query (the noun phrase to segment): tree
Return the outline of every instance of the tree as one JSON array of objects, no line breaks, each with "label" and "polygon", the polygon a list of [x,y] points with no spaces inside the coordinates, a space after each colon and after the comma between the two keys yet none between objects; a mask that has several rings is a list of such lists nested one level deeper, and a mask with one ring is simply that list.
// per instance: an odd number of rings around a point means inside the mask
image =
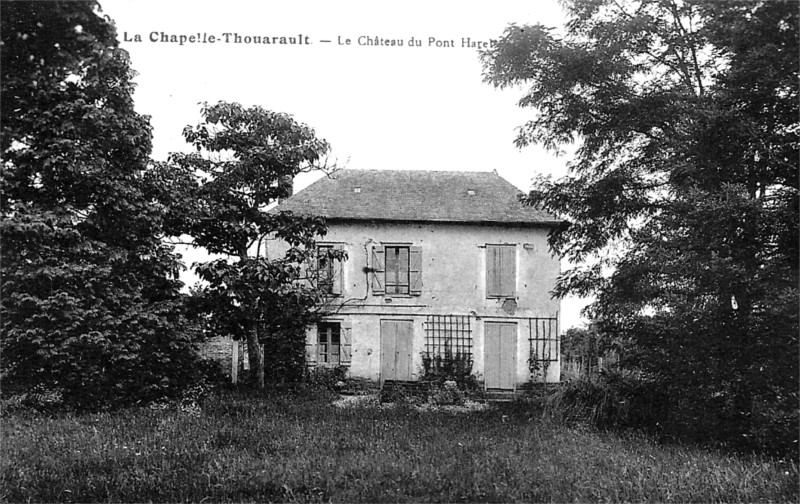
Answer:
[{"label": "tree", "polygon": [[0,180],[4,201],[0,231],[2,235],[2,374],[4,395],[46,390],[78,408],[93,408],[153,398],[172,393],[194,378],[196,357],[184,316],[177,278],[178,259],[161,240],[162,208],[150,198],[142,179],[152,144],[149,120],[133,110],[130,62],[126,52],[119,49],[113,22],[101,16],[95,1],[15,2],[3,6],[1,59],[2,77],[2,169]]},{"label": "tree", "polygon": [[[184,136],[197,150],[191,154],[173,153],[169,162],[158,165],[152,174],[152,185],[162,188],[161,199],[170,210],[168,221],[172,236],[189,235],[193,245],[227,257],[196,265],[196,273],[208,284],[201,291],[212,317],[212,325],[216,333],[229,335],[247,342],[250,365],[258,388],[265,387],[265,366],[260,344],[271,340],[272,372],[284,378],[303,370],[304,328],[323,314],[324,300],[314,282],[306,282],[309,261],[316,256],[315,237],[326,233],[324,221],[318,217],[295,216],[289,212],[266,212],[272,203],[288,195],[294,176],[303,171],[325,168],[319,163],[330,148],[325,141],[317,139],[312,128],[296,122],[289,115],[265,110],[260,107],[246,108],[236,103],[221,102],[211,106],[205,103],[201,111],[204,121],[194,127],[186,126]],[[263,244],[268,239],[279,238],[290,245],[284,257],[266,257]],[[344,260],[344,253],[331,250],[329,260]],[[285,351],[277,351],[277,345],[283,345]]]},{"label": "tree", "polygon": [[[597,294],[591,312],[617,341],[631,342],[623,354],[633,364],[655,375],[674,401],[676,426],[693,425],[698,436],[757,439],[761,443],[796,443],[798,299],[798,11],[791,2],[708,2],[665,0],[574,0],[566,5],[570,19],[563,37],[542,26],[510,26],[496,45],[482,54],[486,79],[497,86],[528,85],[519,105],[534,108],[538,115],[519,130],[518,146],[539,143],[554,151],[571,142],[579,143],[568,177],[556,181],[540,177],[526,200],[565,217],[565,225],[551,233],[550,245],[577,265],[560,277],[554,294]],[[764,433],[758,429],[766,421],[779,424],[784,434]]]}]

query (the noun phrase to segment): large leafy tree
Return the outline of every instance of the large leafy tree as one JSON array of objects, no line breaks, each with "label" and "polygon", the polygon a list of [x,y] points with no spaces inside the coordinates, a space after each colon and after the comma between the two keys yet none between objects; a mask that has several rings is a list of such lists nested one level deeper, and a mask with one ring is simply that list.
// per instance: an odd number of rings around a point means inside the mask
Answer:
[{"label": "large leafy tree", "polygon": [[527,200],[565,217],[565,225],[551,234],[551,246],[578,266],[562,274],[555,294],[596,294],[591,313],[604,323],[606,332],[627,343],[628,363],[649,371],[669,393],[675,426],[692,425],[697,435],[758,439],[757,443],[796,443],[797,408],[798,260],[798,14],[796,3],[775,1],[709,2],[669,0],[574,0],[565,3],[570,19],[562,36],[542,26],[509,26],[496,46],[483,53],[486,79],[497,86],[525,86],[521,106],[535,109],[535,117],[519,129],[518,146],[538,143],[555,151],[572,142],[578,146],[567,177],[557,180],[538,178]]},{"label": "large leafy tree", "polygon": [[2,374],[4,394],[48,390],[74,406],[90,408],[151,398],[175,391],[193,376],[195,357],[183,317],[176,276],[180,264],[170,248],[161,242],[162,209],[148,194],[142,178],[151,148],[151,133],[148,119],[133,111],[131,70],[127,53],[119,48],[114,26],[93,0],[60,2],[13,2],[3,5],[1,58],[2,166],[0,181],[3,197],[2,220]]},{"label": "large leafy tree", "polygon": [[[325,312],[325,299],[309,272],[308,265],[316,257],[315,238],[325,234],[326,227],[322,218],[267,211],[278,199],[288,196],[296,174],[312,170],[328,170],[324,159],[330,148],[325,141],[317,138],[313,130],[286,114],[269,111],[257,106],[248,108],[236,103],[220,102],[214,105],[205,104],[201,112],[203,119],[198,125],[185,127],[184,138],[196,148],[195,152],[171,154],[169,162],[158,164],[151,174],[153,185],[163,188],[160,199],[169,208],[168,229],[172,236],[189,236],[192,245],[224,257],[196,265],[196,271],[205,284],[196,292],[210,318],[212,330],[217,334],[228,334],[247,343],[249,361],[258,388],[265,387],[265,368],[271,371],[270,381],[292,379],[303,371],[304,327],[316,320]],[[283,256],[267,257],[265,244],[268,239],[280,239],[290,246]],[[339,251],[331,251],[327,260],[342,260],[345,256]],[[267,355],[262,355],[261,344],[267,344]]]}]

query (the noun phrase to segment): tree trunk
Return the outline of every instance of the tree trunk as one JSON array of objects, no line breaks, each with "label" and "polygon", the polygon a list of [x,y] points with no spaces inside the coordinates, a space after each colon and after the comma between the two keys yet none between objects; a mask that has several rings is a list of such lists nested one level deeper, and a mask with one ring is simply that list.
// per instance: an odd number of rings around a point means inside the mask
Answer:
[{"label": "tree trunk", "polygon": [[265,386],[264,374],[264,360],[262,357],[262,353],[257,331],[254,328],[249,331],[247,336],[248,354],[251,370],[254,374],[254,384],[258,390],[264,390]]}]

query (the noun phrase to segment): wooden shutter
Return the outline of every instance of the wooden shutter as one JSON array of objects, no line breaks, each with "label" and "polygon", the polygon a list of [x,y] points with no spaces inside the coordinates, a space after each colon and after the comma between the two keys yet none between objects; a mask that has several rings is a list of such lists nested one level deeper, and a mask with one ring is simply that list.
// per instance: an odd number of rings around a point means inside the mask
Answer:
[{"label": "wooden shutter", "polygon": [[317,353],[318,331],[318,326],[314,326],[313,329],[306,332],[306,344],[305,348],[306,360],[306,364],[312,367],[317,365]]},{"label": "wooden shutter", "polygon": [[487,277],[486,281],[487,297],[515,297],[516,277],[516,247],[512,245],[511,246],[499,245],[487,245],[486,250],[486,255]]},{"label": "wooden shutter", "polygon": [[[343,273],[344,259],[340,260],[333,260],[333,270],[332,287],[331,294],[337,296],[343,295]],[[338,251],[343,251],[343,244],[336,244],[333,248]]]},{"label": "wooden shutter", "polygon": [[516,246],[504,246],[499,248],[501,260],[500,280],[502,292],[501,294],[506,297],[515,297],[516,291]]},{"label": "wooden shutter", "polygon": [[517,247],[514,245],[506,247],[500,247],[500,262],[502,267],[500,270],[500,282],[502,286],[504,296],[509,297],[513,297],[517,295]]},{"label": "wooden shutter", "polygon": [[383,295],[385,291],[384,285],[385,263],[385,253],[383,247],[373,247],[372,252],[372,267],[371,278],[372,290],[374,295]]},{"label": "wooden shutter", "polygon": [[486,287],[487,297],[500,297],[499,272],[499,252],[497,246],[487,245],[486,248],[486,266],[487,270],[486,281]]},{"label": "wooden shutter", "polygon": [[342,325],[340,329],[340,365],[350,365],[352,358],[352,327],[348,326]]},{"label": "wooden shutter", "polygon": [[410,246],[409,273],[409,281],[410,287],[409,291],[412,296],[419,296],[422,292],[422,248],[418,246]]}]

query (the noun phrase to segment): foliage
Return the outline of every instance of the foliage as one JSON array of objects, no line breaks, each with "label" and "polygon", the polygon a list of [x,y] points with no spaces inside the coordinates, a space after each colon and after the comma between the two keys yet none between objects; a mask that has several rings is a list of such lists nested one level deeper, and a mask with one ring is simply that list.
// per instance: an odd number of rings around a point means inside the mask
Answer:
[{"label": "foliage", "polygon": [[[324,236],[326,228],[322,218],[293,215],[289,212],[268,212],[269,205],[288,195],[294,176],[301,172],[326,168],[318,164],[330,148],[325,141],[317,139],[312,129],[295,121],[291,116],[254,107],[246,108],[236,103],[219,102],[215,105],[204,104],[201,110],[203,121],[195,127],[187,126],[183,132],[186,140],[196,148],[196,153],[172,153],[168,163],[157,163],[150,175],[151,186],[159,188],[159,198],[168,209],[166,224],[170,236],[189,235],[193,245],[227,257],[195,265],[195,271],[206,284],[195,292],[210,316],[212,332],[247,341],[250,365],[258,388],[264,388],[266,363],[273,374],[269,380],[299,380],[302,376],[303,328],[319,319],[325,299],[307,275],[306,267],[315,254],[315,236]],[[290,246],[283,257],[267,257],[263,248],[266,239],[281,239]],[[329,260],[345,260],[343,252],[331,250]],[[266,359],[262,359],[260,344],[270,344]]]},{"label": "foliage", "polygon": [[665,394],[654,381],[640,374],[618,370],[610,371],[605,370],[595,375],[583,376],[576,380],[565,382],[560,387],[547,397],[545,408],[548,415],[570,423],[584,422],[601,429],[623,429],[634,428],[641,429],[653,435],[664,436],[663,420],[669,416],[666,410]]},{"label": "foliage", "polygon": [[[571,18],[562,36],[540,26],[510,26],[496,46],[483,53],[486,79],[497,86],[529,86],[519,105],[535,109],[537,115],[520,129],[517,145],[537,143],[554,150],[575,142],[577,149],[567,177],[555,181],[540,177],[526,200],[563,217],[566,223],[550,235],[550,246],[577,266],[560,275],[554,294],[597,295],[589,313],[600,323],[600,333],[612,339],[624,364],[652,375],[664,393],[675,432],[700,432],[702,425],[714,424],[719,437],[736,444],[746,439],[751,448],[778,446],[797,454],[798,310],[798,131],[798,56],[800,44],[798,11],[792,2],[703,2],[668,0],[574,0],[565,4]],[[763,424],[780,424],[780,432],[763,433]]]},{"label": "foliage", "polygon": [[163,211],[151,198],[143,178],[151,147],[149,119],[133,111],[131,69],[127,53],[119,48],[113,23],[100,15],[96,1],[63,2],[15,2],[3,6],[0,53],[2,73],[0,99],[3,110],[0,185],[4,198],[0,228],[2,235],[2,394],[29,398],[43,395],[77,408],[95,409],[176,394],[196,377],[196,356],[192,343],[192,326],[185,319],[177,274],[180,264],[172,249],[161,242]]},{"label": "foliage", "polygon": [[448,351],[443,354],[439,354],[431,355],[427,353],[422,353],[423,374],[420,380],[434,382],[442,387],[446,381],[454,381],[462,389],[474,390],[478,388],[477,379],[472,373],[473,360],[471,354],[463,353],[453,353]]},{"label": "foliage", "polygon": [[347,379],[347,368],[343,366],[328,367],[326,366],[318,366],[308,371],[305,378],[306,383],[314,387],[318,387],[333,391],[338,391],[343,388]]},{"label": "foliage", "polygon": [[445,406],[452,405],[459,406],[464,404],[466,399],[464,392],[458,388],[456,382],[452,381],[447,381],[442,384],[435,383],[428,394],[427,400],[429,404],[440,406]]},{"label": "foliage", "polygon": [[640,502],[797,502],[797,467],[767,459],[739,458],[699,449],[660,446],[641,436],[615,436],[531,418],[529,411],[502,405],[476,413],[458,414],[382,406],[333,407],[328,399],[279,394],[257,395],[233,393],[202,401],[199,412],[170,408],[160,412],[136,407],[115,414],[67,415],[52,418],[2,417],[4,457],[0,458],[0,500],[7,502],[179,502],[286,501],[365,502],[407,501],[580,502],[611,501]]}]

